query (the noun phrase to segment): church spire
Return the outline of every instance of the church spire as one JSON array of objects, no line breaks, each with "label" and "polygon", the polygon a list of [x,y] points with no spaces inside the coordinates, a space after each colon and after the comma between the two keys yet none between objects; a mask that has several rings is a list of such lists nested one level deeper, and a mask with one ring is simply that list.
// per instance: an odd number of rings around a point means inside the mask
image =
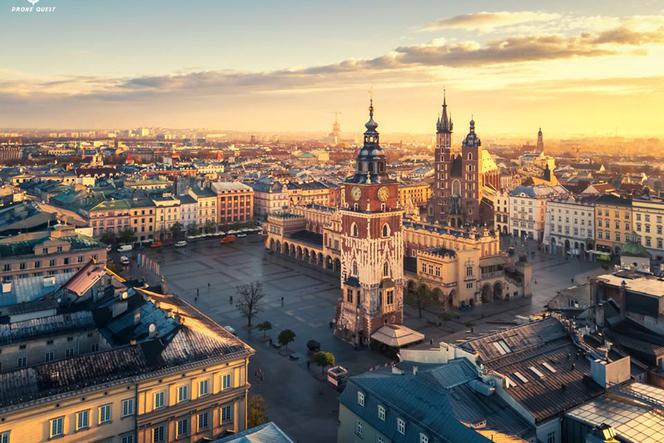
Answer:
[{"label": "church spire", "polygon": [[437,123],[437,133],[452,133],[452,122],[450,117],[448,117],[446,98],[446,92],[444,88],[444,93],[442,109],[442,114]]},{"label": "church spire", "polygon": [[543,135],[541,127],[540,127],[538,132],[537,141],[537,152],[543,153],[544,152]]}]

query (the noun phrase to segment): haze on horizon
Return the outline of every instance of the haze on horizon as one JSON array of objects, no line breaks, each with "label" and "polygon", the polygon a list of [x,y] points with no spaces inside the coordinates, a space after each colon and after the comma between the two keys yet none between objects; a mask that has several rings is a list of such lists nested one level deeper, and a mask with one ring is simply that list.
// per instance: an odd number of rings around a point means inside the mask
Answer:
[{"label": "haze on horizon", "polygon": [[643,0],[626,3],[615,0],[532,2],[504,1],[444,2],[431,0],[336,2],[201,0],[186,4],[172,0],[89,2],[70,0],[40,0],[40,4],[58,7],[53,14],[13,14],[9,8],[26,0],[9,0],[0,7],[0,35],[4,41],[0,70],[0,128],[121,128],[143,126],[179,128],[214,128],[243,131],[280,132],[328,131],[335,111],[341,112],[340,121],[344,132],[357,132],[366,118],[368,88],[373,87],[379,131],[425,134],[432,132],[445,87],[457,134],[465,132],[473,114],[481,136],[530,136],[541,126],[550,138],[578,135],[663,136],[662,107],[664,100],[664,0]]}]

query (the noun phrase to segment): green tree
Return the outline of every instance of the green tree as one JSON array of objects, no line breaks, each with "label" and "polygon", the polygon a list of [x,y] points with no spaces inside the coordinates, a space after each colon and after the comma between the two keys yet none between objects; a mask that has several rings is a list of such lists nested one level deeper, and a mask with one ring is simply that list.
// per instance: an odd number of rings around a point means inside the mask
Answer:
[{"label": "green tree", "polygon": [[177,241],[182,239],[182,236],[184,232],[184,230],[183,226],[179,222],[175,222],[170,228],[170,230],[173,240]]},{"label": "green tree", "polygon": [[415,289],[410,295],[411,302],[418,310],[418,314],[419,318],[423,318],[422,317],[423,308],[428,305],[433,301],[433,294],[424,283],[420,282]]},{"label": "green tree", "polygon": [[204,225],[204,231],[207,233],[211,233],[215,232],[216,226],[215,222],[209,219],[206,221]]},{"label": "green tree", "polygon": [[325,371],[325,367],[332,366],[336,363],[336,359],[333,354],[329,352],[320,351],[313,354],[311,358],[312,362],[316,363],[317,365],[321,367],[322,374],[324,375]]},{"label": "green tree", "polygon": [[248,427],[253,427],[258,426],[265,423],[269,421],[266,412],[265,403],[264,398],[260,395],[252,395],[249,400],[248,423]]},{"label": "green tree", "polygon": [[266,338],[266,333],[267,331],[272,329],[272,325],[269,321],[265,321],[260,323],[256,326],[258,330],[263,331],[263,338]]},{"label": "green tree", "polygon": [[286,330],[281,331],[278,336],[278,340],[279,344],[285,348],[287,348],[288,344],[289,344],[295,340],[296,335],[293,331],[289,329],[284,329]]},{"label": "green tree", "polygon": [[236,289],[239,301],[236,305],[238,309],[247,319],[247,326],[251,328],[253,319],[260,310],[260,304],[265,295],[260,282],[256,281],[246,285],[238,286]]},{"label": "green tree", "polygon": [[120,242],[124,244],[129,244],[133,243],[136,239],[136,237],[134,234],[133,230],[130,228],[125,228],[120,232],[118,237]]},{"label": "green tree", "polygon": [[100,241],[108,245],[113,245],[117,242],[117,238],[114,231],[105,231],[101,236]]},{"label": "green tree", "polygon": [[194,220],[187,228],[187,233],[192,236],[197,234],[199,229],[198,225]]}]

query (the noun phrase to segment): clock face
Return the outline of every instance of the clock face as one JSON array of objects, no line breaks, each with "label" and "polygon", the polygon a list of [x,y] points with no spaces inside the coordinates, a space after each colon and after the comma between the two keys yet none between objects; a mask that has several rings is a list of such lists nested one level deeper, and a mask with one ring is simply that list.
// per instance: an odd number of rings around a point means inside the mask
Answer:
[{"label": "clock face", "polygon": [[361,188],[356,186],[351,189],[351,197],[356,201],[360,199],[361,195]]},{"label": "clock face", "polygon": [[378,199],[383,202],[387,200],[389,196],[389,191],[387,187],[382,187],[378,189]]}]

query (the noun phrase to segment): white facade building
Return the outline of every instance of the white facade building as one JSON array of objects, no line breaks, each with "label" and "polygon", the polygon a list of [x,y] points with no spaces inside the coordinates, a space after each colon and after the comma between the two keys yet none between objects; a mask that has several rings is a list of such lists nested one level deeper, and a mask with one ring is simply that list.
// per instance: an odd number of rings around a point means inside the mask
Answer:
[{"label": "white facade building", "polygon": [[509,231],[516,237],[534,239],[542,243],[544,236],[547,200],[551,199],[565,197],[569,194],[565,188],[559,185],[552,186],[541,184],[532,186],[518,186],[510,193],[509,200]]},{"label": "white facade building", "polygon": [[495,230],[501,234],[508,234],[511,232],[509,222],[509,198],[510,196],[508,191],[501,191],[497,193],[494,203],[494,222]]},{"label": "white facade building", "polygon": [[200,226],[198,216],[198,202],[194,198],[187,194],[178,197],[180,201],[180,222],[185,230],[192,225]]},{"label": "white facade building", "polygon": [[547,246],[549,252],[555,254],[566,254],[586,257],[586,251],[593,249],[594,239],[595,209],[591,199],[575,199],[571,197],[567,199],[548,201],[546,208],[546,218],[543,244]]}]

